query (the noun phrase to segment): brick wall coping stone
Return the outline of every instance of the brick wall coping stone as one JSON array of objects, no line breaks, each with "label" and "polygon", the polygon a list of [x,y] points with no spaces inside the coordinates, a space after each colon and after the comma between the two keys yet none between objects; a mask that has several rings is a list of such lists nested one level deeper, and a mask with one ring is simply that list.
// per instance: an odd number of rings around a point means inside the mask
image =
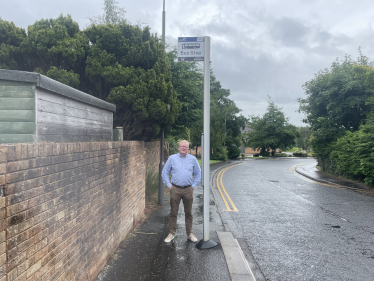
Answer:
[{"label": "brick wall coping stone", "polygon": [[105,109],[114,112],[116,111],[116,106],[113,104],[104,101],[100,99],[85,93],[54,80],[38,73],[29,72],[21,71],[0,69],[0,80],[4,80],[21,82],[32,83],[36,84],[36,86],[59,94],[79,101],[93,105],[97,107]]}]

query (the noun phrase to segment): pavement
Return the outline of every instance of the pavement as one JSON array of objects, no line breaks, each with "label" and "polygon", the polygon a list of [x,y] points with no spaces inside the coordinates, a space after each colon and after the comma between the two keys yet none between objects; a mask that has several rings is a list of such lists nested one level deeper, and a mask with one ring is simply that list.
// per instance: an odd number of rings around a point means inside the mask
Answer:
[{"label": "pavement", "polygon": [[324,184],[329,185],[336,186],[341,188],[350,189],[362,193],[369,195],[374,195],[374,189],[366,184],[361,183],[326,174],[319,171],[314,163],[304,163],[295,167],[295,171],[299,174],[314,181]]},{"label": "pavement", "polygon": [[[216,205],[217,200],[213,199],[219,195],[213,187],[214,179],[222,168],[238,163],[238,161],[228,161],[224,163],[212,165],[210,176],[211,182],[209,214],[210,239],[217,243],[215,247],[203,250],[196,248],[196,244],[188,240],[185,229],[183,205],[181,204],[178,216],[178,226],[175,239],[170,243],[165,243],[164,239],[168,234],[168,216],[170,211],[169,196],[165,197],[164,205],[150,214],[146,221],[133,231],[128,236],[121,244],[96,279],[96,281],[139,280],[163,280],[167,281],[171,280],[196,281],[204,280],[265,281],[264,277],[245,242],[235,238],[229,227],[221,207]],[[319,173],[314,164],[301,164],[296,167],[296,172],[305,177],[326,184],[335,185],[356,190],[368,190],[365,186],[349,181],[344,180]],[[193,226],[194,232],[199,242],[203,237],[203,188],[199,185],[194,192],[193,214],[194,220]]]}]

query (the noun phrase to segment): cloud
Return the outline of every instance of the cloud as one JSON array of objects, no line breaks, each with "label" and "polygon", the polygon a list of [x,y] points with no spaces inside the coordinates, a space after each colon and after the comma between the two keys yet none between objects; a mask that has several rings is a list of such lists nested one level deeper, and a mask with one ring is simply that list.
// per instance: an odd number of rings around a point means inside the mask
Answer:
[{"label": "cloud", "polygon": [[282,43],[283,45],[293,47],[301,47],[305,46],[307,42],[306,39],[307,34],[310,32],[310,28],[307,27],[300,22],[291,18],[287,18],[283,17],[283,18],[275,20],[271,29],[271,33],[274,39]]},{"label": "cloud", "polygon": [[[295,112],[298,108],[297,98],[305,96],[301,85],[313,78],[318,71],[329,67],[336,58],[343,59],[346,54],[356,58],[359,46],[365,55],[374,61],[374,35],[372,27],[374,23],[374,1],[368,0],[352,1],[348,0],[334,1],[319,0],[309,1],[291,0],[287,1],[273,0],[252,1],[242,0],[188,0],[166,0],[166,36],[168,44],[176,45],[178,36],[211,36],[211,60],[215,75],[224,88],[230,89],[231,94],[230,98],[234,100],[245,116],[263,114],[267,106],[267,95],[271,96],[276,104],[281,107],[291,119],[291,123],[301,126],[302,115]],[[88,24],[88,17],[102,14],[103,0],[69,0],[61,1],[39,0],[28,1],[22,0],[0,1],[0,16],[24,28],[42,18],[55,18],[62,14],[71,14],[73,19],[79,23],[81,30]],[[126,11],[126,19],[133,24],[142,23],[142,27],[147,24],[151,27],[151,31],[161,35],[162,21],[162,1],[148,0],[131,1],[117,0]]]}]

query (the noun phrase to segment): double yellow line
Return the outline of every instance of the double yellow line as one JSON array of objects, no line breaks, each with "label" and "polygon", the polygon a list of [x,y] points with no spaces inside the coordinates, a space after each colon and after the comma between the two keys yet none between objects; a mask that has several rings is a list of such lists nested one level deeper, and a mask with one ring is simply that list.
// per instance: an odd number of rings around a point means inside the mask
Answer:
[{"label": "double yellow line", "polygon": [[[235,205],[232,201],[230,197],[226,191],[222,182],[222,179],[223,175],[227,170],[237,166],[240,165],[245,164],[243,163],[240,164],[228,167],[220,171],[216,179],[216,182],[217,188],[223,200],[226,207],[226,210],[223,211],[233,211],[238,212],[238,210]],[[232,208],[231,209],[224,195],[225,194],[228,200],[231,204]],[[224,194],[222,193],[221,189],[223,190]]]},{"label": "double yellow line", "polygon": [[[373,190],[369,190],[353,189],[351,188],[338,185],[331,184],[327,184],[315,181],[305,177],[297,173],[295,169],[296,169],[296,166],[301,165],[303,164],[301,163],[302,164],[297,164],[293,166],[290,168],[290,172],[297,176],[298,177],[306,181],[313,183],[326,186],[333,187],[345,190],[350,189],[363,194],[367,194],[369,195],[374,194],[374,192]],[[342,219],[346,221],[346,220],[342,218]]]},{"label": "double yellow line", "polygon": [[302,163],[294,165],[290,168],[290,172],[297,176],[298,177],[304,180],[309,182],[314,183],[321,185],[327,186],[340,188],[343,189],[347,189],[343,187],[338,185],[328,184],[323,183],[315,181],[306,177],[302,175],[297,173],[296,170],[296,166],[304,164]]}]

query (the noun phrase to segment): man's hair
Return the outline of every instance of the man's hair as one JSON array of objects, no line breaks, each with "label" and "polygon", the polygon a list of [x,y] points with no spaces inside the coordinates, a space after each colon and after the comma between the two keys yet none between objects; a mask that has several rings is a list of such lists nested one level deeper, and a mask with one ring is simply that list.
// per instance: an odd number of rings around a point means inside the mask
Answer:
[{"label": "man's hair", "polygon": [[179,145],[183,142],[187,142],[189,147],[189,142],[186,140],[181,140],[178,145],[181,146]]}]

